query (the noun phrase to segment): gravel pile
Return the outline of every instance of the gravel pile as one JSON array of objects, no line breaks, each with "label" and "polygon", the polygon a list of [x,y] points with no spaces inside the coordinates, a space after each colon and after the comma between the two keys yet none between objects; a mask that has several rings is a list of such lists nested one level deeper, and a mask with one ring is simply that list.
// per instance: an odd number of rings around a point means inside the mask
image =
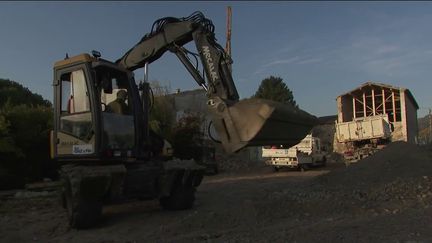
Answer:
[{"label": "gravel pile", "polygon": [[247,157],[243,154],[233,154],[229,155],[225,154],[220,154],[217,161],[219,168],[221,171],[230,172],[244,172],[252,170],[255,168],[265,166],[265,163],[261,161],[248,159],[244,157]]},{"label": "gravel pile", "polygon": [[402,180],[410,178],[421,178],[424,176],[432,176],[432,161],[430,156],[430,152],[415,145],[404,142],[395,142],[390,144],[382,150],[362,160],[343,169],[333,171],[318,178],[319,183],[327,187],[340,187],[348,189],[372,189],[397,180]]},{"label": "gravel pile", "polygon": [[253,170],[259,167],[264,167],[265,163],[259,160],[257,155],[254,153],[258,152],[256,148],[245,148],[236,153],[229,154],[225,152],[221,146],[216,146],[216,161],[220,171],[229,172],[244,172]]},{"label": "gravel pile", "polygon": [[357,214],[371,213],[371,215],[388,214],[395,214],[410,208],[427,208],[432,207],[432,163],[430,151],[421,148],[415,145],[402,142],[395,142],[375,154],[347,167],[343,167],[318,177],[307,184],[300,185],[269,194],[268,199],[273,200],[275,205],[274,209],[284,211],[288,208],[292,209],[298,208],[300,213],[305,210],[316,216],[328,215],[336,213],[350,213]]},{"label": "gravel pile", "polygon": [[317,178],[315,182],[315,189],[326,195],[333,195],[330,199],[342,204],[369,210],[379,213],[397,213],[403,209],[415,206],[427,208],[432,206],[432,163],[430,151],[405,142],[393,142],[384,149],[348,167],[336,170]]}]

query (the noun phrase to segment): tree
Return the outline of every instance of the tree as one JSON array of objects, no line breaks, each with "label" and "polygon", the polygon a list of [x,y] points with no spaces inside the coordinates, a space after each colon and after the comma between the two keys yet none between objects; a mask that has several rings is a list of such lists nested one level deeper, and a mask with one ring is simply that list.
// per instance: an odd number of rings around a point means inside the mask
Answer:
[{"label": "tree", "polygon": [[4,106],[8,103],[13,106],[22,104],[34,106],[40,105],[42,106],[51,107],[51,103],[47,100],[43,99],[41,95],[33,93],[29,89],[14,81],[7,79],[0,79],[0,107]]},{"label": "tree", "polygon": [[27,88],[14,81],[4,79],[0,79],[0,190],[5,189],[9,189],[22,187],[26,183],[46,177],[56,178],[56,164],[51,161],[49,155],[49,133],[52,128],[53,118],[51,102],[43,99],[42,96],[33,93]]},{"label": "tree", "polygon": [[172,128],[174,124],[176,114],[175,111],[173,101],[173,97],[170,96],[170,88],[166,86],[161,85],[160,81],[154,81],[150,83],[153,95],[152,106],[150,114],[149,123],[150,128],[157,134],[166,139],[170,140],[172,136]]},{"label": "tree", "polygon": [[272,100],[287,104],[290,104],[296,107],[298,107],[295,100],[294,99],[292,91],[290,90],[280,77],[270,76],[270,77],[263,79],[258,89],[253,97],[256,98],[260,98]]},{"label": "tree", "polygon": [[205,118],[204,115],[199,112],[193,112],[189,111],[184,113],[182,117],[177,121],[173,128],[172,133],[172,145],[174,149],[174,157],[182,159],[192,159],[199,160],[202,155],[201,147],[203,144],[203,139],[204,135],[202,130],[202,126]]}]

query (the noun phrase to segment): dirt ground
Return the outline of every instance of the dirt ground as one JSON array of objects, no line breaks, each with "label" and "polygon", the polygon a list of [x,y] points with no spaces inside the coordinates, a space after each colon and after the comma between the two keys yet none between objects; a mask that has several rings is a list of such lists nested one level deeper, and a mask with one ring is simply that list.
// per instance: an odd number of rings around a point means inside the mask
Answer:
[{"label": "dirt ground", "polygon": [[[104,207],[102,222],[94,228],[86,230],[73,230],[67,225],[66,214],[55,197],[50,196],[28,199],[9,199],[0,201],[0,242],[318,242],[432,242],[432,158],[429,151],[400,143],[347,168],[342,164],[329,164],[324,168],[318,168],[304,172],[284,170],[276,173],[269,167],[259,167],[244,173],[223,173],[205,178],[196,195],[197,199],[193,209],[182,211],[163,211],[159,206],[157,201],[136,201]],[[400,156],[393,155],[396,151],[400,151]]]}]

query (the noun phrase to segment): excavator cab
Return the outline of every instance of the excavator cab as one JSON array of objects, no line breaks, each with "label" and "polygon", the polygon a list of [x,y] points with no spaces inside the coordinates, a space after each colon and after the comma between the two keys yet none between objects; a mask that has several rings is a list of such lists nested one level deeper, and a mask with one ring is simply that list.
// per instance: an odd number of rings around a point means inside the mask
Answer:
[{"label": "excavator cab", "polygon": [[54,63],[54,92],[55,118],[52,147],[53,157],[65,160],[72,159],[116,159],[135,158],[143,155],[143,150],[138,148],[143,148],[145,143],[141,136],[146,133],[143,128],[145,123],[142,112],[139,94],[132,73],[119,67],[111,62],[96,58],[86,53]]}]

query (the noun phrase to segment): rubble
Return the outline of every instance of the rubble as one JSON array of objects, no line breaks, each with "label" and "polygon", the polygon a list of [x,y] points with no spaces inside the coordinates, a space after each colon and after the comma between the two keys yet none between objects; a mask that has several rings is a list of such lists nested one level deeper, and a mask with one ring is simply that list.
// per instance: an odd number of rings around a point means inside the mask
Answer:
[{"label": "rubble", "polygon": [[323,192],[332,195],[331,200],[340,200],[344,205],[351,204],[366,209],[375,209],[382,212],[386,212],[395,214],[403,208],[407,208],[414,205],[424,207],[428,207],[432,205],[432,163],[430,151],[409,143],[403,142],[394,142],[374,155],[366,158],[345,168],[342,168],[316,178],[314,190]]},{"label": "rubble", "polygon": [[421,178],[432,175],[432,164],[430,152],[415,145],[404,142],[394,142],[375,154],[347,167],[346,169],[341,169],[333,171],[316,179],[323,185],[327,187],[341,187],[357,189],[368,189],[392,182],[398,179]]},{"label": "rubble", "polygon": [[265,166],[264,162],[257,159],[256,156],[251,156],[252,151],[257,150],[256,148],[247,148],[240,151],[232,154],[228,154],[223,151],[221,147],[216,147],[216,161],[218,165],[220,171],[229,172],[227,173],[236,172],[244,172],[256,169],[256,168]]},{"label": "rubble", "polygon": [[388,242],[407,242],[411,240],[426,242],[432,241],[432,229],[429,223],[432,212],[432,167],[431,152],[411,144],[397,141],[376,154],[347,167],[333,163],[318,171],[274,173],[267,168],[257,169],[244,176],[238,173],[263,164],[242,160],[244,154],[235,154],[218,164],[228,172],[206,179],[197,194],[197,202],[193,210],[166,213],[161,210],[157,202],[132,201],[125,205],[108,205],[103,212],[112,220],[88,231],[75,231],[68,228],[65,210],[59,205],[57,197],[40,197],[21,199],[9,199],[0,201],[0,241],[9,242],[16,238],[24,242],[30,241],[35,234],[40,241],[48,242],[69,241],[108,242],[141,241],[173,242],[197,242],[206,241],[229,242],[276,242],[280,241],[299,242],[335,241]]}]

